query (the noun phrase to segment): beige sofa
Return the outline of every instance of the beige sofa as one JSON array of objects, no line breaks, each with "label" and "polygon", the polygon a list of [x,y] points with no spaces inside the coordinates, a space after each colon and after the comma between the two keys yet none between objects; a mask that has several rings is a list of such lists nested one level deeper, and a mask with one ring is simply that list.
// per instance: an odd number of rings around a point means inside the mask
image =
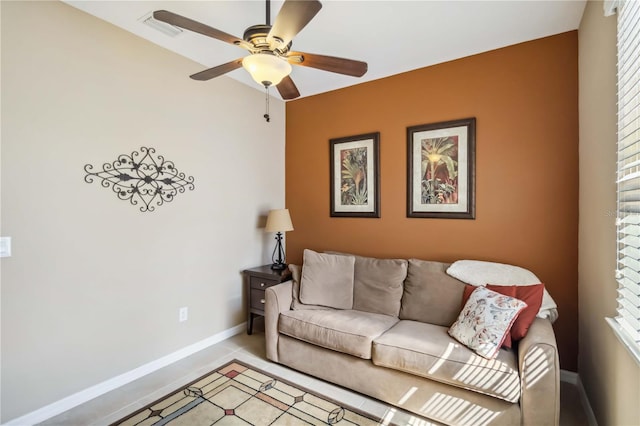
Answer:
[{"label": "beige sofa", "polygon": [[292,280],[267,289],[265,311],[266,351],[269,359],[297,370],[367,395],[430,420],[453,425],[553,425],[559,422],[559,362],[555,337],[550,319],[536,318],[525,337],[510,350],[501,349],[496,359],[490,360],[483,358],[448,335],[447,331],[460,312],[464,283],[446,274],[448,264],[413,259],[409,260],[376,259],[355,256],[352,309],[337,309],[305,304],[300,299],[301,268],[291,264]]}]

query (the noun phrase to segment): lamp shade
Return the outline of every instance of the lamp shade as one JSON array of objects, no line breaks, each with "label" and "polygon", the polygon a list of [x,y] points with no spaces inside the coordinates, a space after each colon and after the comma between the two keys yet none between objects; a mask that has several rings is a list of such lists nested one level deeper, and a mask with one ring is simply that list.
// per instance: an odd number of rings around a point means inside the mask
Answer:
[{"label": "lamp shade", "polygon": [[267,87],[271,85],[276,85],[280,83],[284,77],[290,74],[292,69],[291,65],[283,59],[270,53],[255,53],[244,58],[242,62],[244,68],[250,73],[252,77],[257,83]]},{"label": "lamp shade", "polygon": [[275,210],[270,210],[267,219],[265,230],[267,232],[283,232],[290,231],[294,230],[288,209],[277,209]]}]

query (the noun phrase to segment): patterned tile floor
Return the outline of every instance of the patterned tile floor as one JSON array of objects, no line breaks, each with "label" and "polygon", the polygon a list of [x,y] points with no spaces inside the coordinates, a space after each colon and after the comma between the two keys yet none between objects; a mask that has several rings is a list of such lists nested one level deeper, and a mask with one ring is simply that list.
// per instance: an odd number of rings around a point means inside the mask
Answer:
[{"label": "patterned tile floor", "polygon": [[[252,335],[240,334],[210,347],[184,359],[41,423],[44,426],[74,426],[107,425],[120,419],[173,391],[179,387],[234,359],[247,362],[260,369],[274,374],[292,382],[381,418],[393,416],[393,423],[417,426],[426,424],[400,411],[390,411],[386,405],[361,395],[302,374],[266,360],[264,334],[256,329]],[[575,386],[562,382],[561,387],[561,411],[560,426],[588,425],[587,419]]]}]

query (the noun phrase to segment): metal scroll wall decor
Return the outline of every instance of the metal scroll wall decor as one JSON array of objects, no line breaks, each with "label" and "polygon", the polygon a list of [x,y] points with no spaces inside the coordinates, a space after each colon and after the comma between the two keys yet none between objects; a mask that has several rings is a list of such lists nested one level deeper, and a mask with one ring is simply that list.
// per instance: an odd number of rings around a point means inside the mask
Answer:
[{"label": "metal scroll wall decor", "polygon": [[133,206],[141,204],[140,211],[145,212],[151,212],[155,210],[155,206],[160,206],[167,202],[172,202],[177,194],[194,189],[194,178],[178,171],[173,162],[165,160],[161,155],[154,155],[156,151],[154,148],[141,147],[140,152],[134,151],[129,155],[125,154],[119,155],[116,160],[111,163],[103,163],[102,170],[94,173],[92,164],[86,164],[83,170],[87,173],[83,179],[88,183],[93,183],[94,179],[99,179],[101,185],[106,188],[111,188],[117,195],[119,199],[129,201]]}]

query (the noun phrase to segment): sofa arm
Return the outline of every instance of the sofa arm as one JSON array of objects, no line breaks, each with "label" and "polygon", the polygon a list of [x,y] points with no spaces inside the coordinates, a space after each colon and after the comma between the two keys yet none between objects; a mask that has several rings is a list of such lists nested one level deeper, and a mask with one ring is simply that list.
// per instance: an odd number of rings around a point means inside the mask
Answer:
[{"label": "sofa arm", "polygon": [[521,386],[521,397],[520,401],[522,420],[521,425],[558,425],[560,408],[560,371],[557,344],[551,322],[547,319],[536,318],[530,327],[525,337],[519,342],[518,351],[518,358]]},{"label": "sofa arm", "polygon": [[287,281],[277,285],[267,288],[265,292],[265,328],[266,354],[267,358],[278,363],[278,353],[277,349],[278,343],[278,322],[280,313],[290,310],[292,299],[292,281]]}]

